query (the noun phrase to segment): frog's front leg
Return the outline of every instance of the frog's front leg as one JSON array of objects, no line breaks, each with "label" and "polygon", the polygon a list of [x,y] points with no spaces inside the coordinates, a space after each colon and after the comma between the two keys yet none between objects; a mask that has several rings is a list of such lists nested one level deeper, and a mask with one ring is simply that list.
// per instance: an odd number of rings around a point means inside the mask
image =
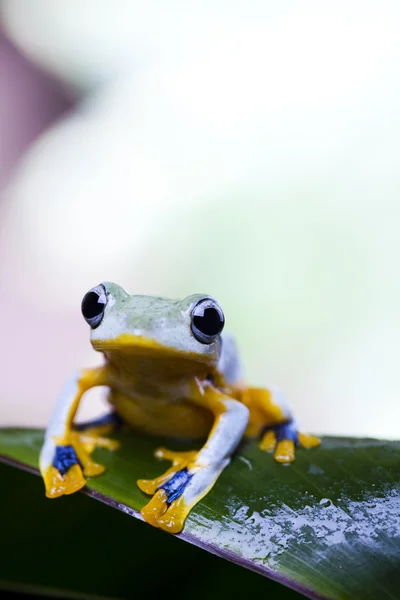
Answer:
[{"label": "frog's front leg", "polygon": [[249,409],[250,413],[249,423],[246,432],[248,436],[262,435],[259,447],[262,451],[274,452],[274,459],[281,463],[291,463],[295,458],[295,445],[305,448],[311,448],[320,445],[320,439],[314,436],[300,432],[296,422],[280,390],[271,388],[247,388],[243,393],[242,400]]},{"label": "frog's front leg", "polygon": [[105,366],[95,369],[85,369],[73,375],[66,383],[57,402],[46,431],[44,443],[40,455],[40,469],[45,485],[47,497],[54,498],[66,494],[70,494],[82,488],[86,482],[85,476],[94,476],[104,472],[104,467],[96,463],[89,456],[97,445],[111,449],[117,448],[117,443],[99,436],[97,432],[92,430],[80,431],[73,426],[73,420],[83,394],[94,386],[108,385],[107,370]]},{"label": "frog's front leg", "polygon": [[248,423],[249,411],[243,404],[224,395],[208,383],[196,381],[192,389],[191,401],[208,409],[214,414],[215,418],[214,424],[204,447],[199,452],[174,452],[163,449],[156,451],[156,456],[172,460],[173,466],[162,476],[153,480],[139,480],[138,484],[142,491],[154,495],[151,501],[142,509],[141,513],[145,520],[151,524],[172,533],[176,533],[182,530],[186,518],[192,507],[208,493],[225,467],[229,464],[231,455],[239,444]]}]

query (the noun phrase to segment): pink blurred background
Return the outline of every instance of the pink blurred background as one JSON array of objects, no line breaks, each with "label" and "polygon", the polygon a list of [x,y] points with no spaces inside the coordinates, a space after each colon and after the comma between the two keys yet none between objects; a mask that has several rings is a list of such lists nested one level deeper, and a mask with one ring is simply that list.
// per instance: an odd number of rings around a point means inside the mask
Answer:
[{"label": "pink blurred background", "polygon": [[[0,102],[0,122],[2,142],[0,146],[0,184],[3,188],[26,148],[50,125],[73,106],[74,99],[72,93],[63,85],[37,67],[21,53],[0,28],[1,89]],[[4,203],[4,194],[1,199]]]},{"label": "pink blurred background", "polygon": [[[80,299],[89,288],[104,280],[117,281],[130,292],[180,297],[199,291],[216,296],[225,310],[227,326],[237,335],[248,380],[255,385],[278,384],[288,398],[305,429],[316,432],[389,437],[399,436],[398,365],[400,330],[398,259],[400,251],[400,168],[398,107],[400,100],[400,8],[397,2],[305,3],[218,2],[197,4],[190,9],[178,0],[174,3],[121,1],[117,12],[111,0],[64,3],[53,0],[3,0],[0,4],[0,198],[0,425],[45,426],[61,385],[72,370],[99,362],[88,341],[88,328],[80,314]],[[92,416],[101,409],[98,393],[82,404],[82,417]]]},{"label": "pink blurred background", "polygon": [[[2,192],[24,159],[24,153],[43,131],[74,106],[74,96],[71,90],[38,67],[13,44],[0,28],[0,65],[1,81],[0,108],[0,238],[1,254],[0,258],[1,274],[0,288],[1,296],[0,326],[2,341],[2,383],[0,391],[0,402],[7,405],[7,412],[2,411],[3,424],[44,425],[48,416],[48,406],[45,399],[55,398],[66,373],[65,368],[75,369],[77,357],[74,348],[74,327],[77,321],[75,311],[65,312],[61,320],[56,312],[42,310],[31,303],[28,296],[22,295],[15,283],[16,278],[25,278],[13,249],[16,243],[13,232],[7,228],[8,195]],[[61,343],[63,348],[63,362],[57,359],[54,351]],[[41,355],[39,363],[29,358],[39,346]],[[84,325],[81,333],[87,333]]]}]

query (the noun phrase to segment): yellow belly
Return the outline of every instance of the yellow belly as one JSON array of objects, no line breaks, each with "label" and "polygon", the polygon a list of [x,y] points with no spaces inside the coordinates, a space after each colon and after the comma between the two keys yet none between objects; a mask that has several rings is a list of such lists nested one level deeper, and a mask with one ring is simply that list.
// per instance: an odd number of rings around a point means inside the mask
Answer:
[{"label": "yellow belly", "polygon": [[133,428],[155,436],[160,436],[197,439],[207,437],[213,423],[213,415],[207,410],[184,401],[172,401],[158,399],[154,401],[147,399],[135,399],[114,391],[109,395],[109,401],[116,409],[121,418]]}]

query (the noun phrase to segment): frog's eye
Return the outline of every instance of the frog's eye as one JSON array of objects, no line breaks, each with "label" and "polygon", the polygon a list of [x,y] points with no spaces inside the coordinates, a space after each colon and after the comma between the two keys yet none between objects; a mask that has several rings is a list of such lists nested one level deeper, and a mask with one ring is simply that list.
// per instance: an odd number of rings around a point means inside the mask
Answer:
[{"label": "frog's eye", "polygon": [[107,301],[106,291],[103,285],[99,285],[87,292],[82,301],[81,308],[83,316],[92,329],[95,329],[100,323],[103,317],[105,308]]},{"label": "frog's eye", "polygon": [[215,300],[207,298],[198,302],[192,310],[192,314],[191,327],[193,334],[197,340],[204,344],[211,344],[218,336],[222,332],[225,322],[224,315],[222,310]]}]

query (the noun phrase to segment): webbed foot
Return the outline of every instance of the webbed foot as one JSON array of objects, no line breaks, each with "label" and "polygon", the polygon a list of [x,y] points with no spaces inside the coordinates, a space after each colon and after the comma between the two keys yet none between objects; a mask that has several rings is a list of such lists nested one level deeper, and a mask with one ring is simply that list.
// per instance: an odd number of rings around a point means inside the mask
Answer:
[{"label": "webbed foot", "polygon": [[78,458],[75,450],[73,446],[69,444],[57,445],[55,448],[53,461],[51,465],[46,469],[42,473],[44,480],[46,491],[47,498],[55,498],[64,495],[72,494],[82,488],[86,483],[82,470],[82,466]]},{"label": "webbed foot", "polygon": [[154,526],[173,533],[179,533],[183,528],[185,520],[191,509],[210,489],[226,464],[216,467],[196,465],[197,452],[176,452],[161,448],[154,453],[156,457],[173,461],[172,466],[161,476],[151,480],[138,480],[137,484],[142,491],[153,496],[149,503],[141,509],[141,513],[146,522]]},{"label": "webbed foot", "polygon": [[113,450],[119,448],[119,442],[87,432],[72,431],[62,440],[47,441],[43,448],[41,458],[41,470],[45,485],[47,498],[54,498],[71,494],[80,489],[87,483],[85,477],[92,477],[100,474],[106,470],[104,466],[97,463],[90,457],[96,446]]},{"label": "webbed foot", "polygon": [[320,439],[312,435],[306,434],[298,431],[294,422],[292,422],[276,425],[269,428],[265,432],[259,445],[260,450],[270,452],[274,452],[274,458],[277,462],[284,463],[289,463],[295,461],[295,445],[305,448],[312,448],[320,445]]}]

